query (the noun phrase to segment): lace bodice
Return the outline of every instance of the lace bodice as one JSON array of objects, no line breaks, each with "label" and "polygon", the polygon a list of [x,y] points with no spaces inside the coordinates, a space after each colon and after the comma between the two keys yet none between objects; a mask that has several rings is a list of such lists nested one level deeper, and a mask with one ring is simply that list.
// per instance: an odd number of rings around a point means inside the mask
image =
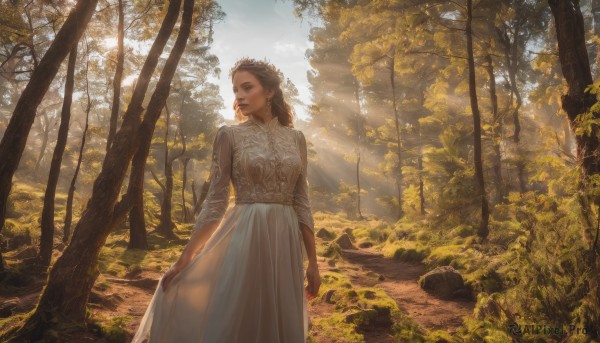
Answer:
[{"label": "lace bodice", "polygon": [[232,126],[222,126],[218,131],[213,146],[213,153],[211,171],[211,184],[203,207],[196,221],[194,229],[198,229],[208,222],[222,219],[228,205],[230,186],[230,180],[233,184],[236,204],[251,203],[278,203],[293,206],[300,222],[306,225],[314,232],[314,227],[308,195],[308,187],[306,175],[307,167],[307,151],[305,137],[301,131],[282,126],[276,117],[265,124],[251,117],[246,122]]}]

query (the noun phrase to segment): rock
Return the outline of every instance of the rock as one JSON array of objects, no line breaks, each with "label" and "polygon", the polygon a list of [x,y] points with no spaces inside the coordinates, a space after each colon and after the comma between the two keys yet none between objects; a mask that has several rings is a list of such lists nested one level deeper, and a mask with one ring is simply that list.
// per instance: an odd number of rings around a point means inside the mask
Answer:
[{"label": "rock", "polygon": [[380,281],[384,281],[385,279],[386,278],[382,275],[379,275],[378,280]]},{"label": "rock", "polygon": [[105,294],[93,290],[90,294],[89,301],[90,304],[94,304],[101,308],[107,308],[113,311],[117,310],[118,304],[123,299],[118,295],[116,293],[114,294],[105,295]]},{"label": "rock", "polygon": [[336,236],[335,234],[331,232],[324,228],[320,228],[315,235],[320,238],[326,241],[328,241],[333,240]]},{"label": "rock", "polygon": [[501,310],[497,302],[492,299],[488,298],[486,302],[485,300],[479,307],[478,305],[478,311],[474,312],[477,314],[477,319],[482,320],[487,316],[494,316],[499,317],[501,314]]},{"label": "rock", "polygon": [[339,245],[335,242],[330,242],[327,247],[326,251],[324,252],[323,256],[331,259],[335,259],[341,256],[341,249]]},{"label": "rock", "polygon": [[341,249],[351,249],[356,250],[356,249],[353,245],[349,236],[346,232],[345,234],[342,234],[335,242],[338,244]]},{"label": "rock", "polygon": [[364,292],[364,298],[369,299],[374,299],[375,297],[375,292],[368,290]]},{"label": "rock", "polygon": [[355,323],[359,329],[366,331],[374,330],[377,328],[389,328],[393,323],[391,317],[391,312],[389,307],[385,307],[373,306],[373,308],[365,309],[355,309],[345,317],[346,323]]},{"label": "rock", "polygon": [[346,233],[350,238],[353,243],[355,239],[355,238],[353,234],[353,229],[349,227],[348,227],[344,229],[344,233]]},{"label": "rock", "polygon": [[326,303],[333,304],[336,302],[331,300],[331,299],[335,292],[335,291],[336,290],[332,289],[326,292],[324,299]]},{"label": "rock", "polygon": [[14,310],[18,307],[19,303],[19,298],[14,297],[16,298],[12,298],[8,299],[0,304],[0,318],[6,318],[10,317],[13,313]]},{"label": "rock", "polygon": [[365,241],[367,242],[362,242],[359,244],[359,248],[369,248],[373,246],[373,243],[371,242]]},{"label": "rock", "polygon": [[452,299],[457,297],[464,292],[465,287],[463,279],[460,273],[450,266],[444,266],[442,267],[438,267],[422,276],[420,279],[419,283],[422,289],[433,295],[442,299]]}]

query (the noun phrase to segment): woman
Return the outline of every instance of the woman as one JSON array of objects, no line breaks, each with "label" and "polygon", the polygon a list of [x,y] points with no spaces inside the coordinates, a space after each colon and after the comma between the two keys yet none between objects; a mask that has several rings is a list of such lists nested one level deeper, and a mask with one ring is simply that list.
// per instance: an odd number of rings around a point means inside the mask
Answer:
[{"label": "woman", "polygon": [[[310,299],[318,294],[320,279],[316,258],[313,218],[310,209],[306,176],[307,164],[306,142],[303,133],[292,128],[290,106],[284,101],[278,70],[269,63],[243,58],[234,67],[231,72],[237,114],[248,119],[237,125],[220,127],[214,140],[210,188],[202,210],[197,219],[192,236],[177,262],[164,274],[132,342],[178,342],[235,343],[305,342],[308,329],[306,297]],[[231,180],[235,191],[235,205],[227,209]],[[303,292],[304,269],[303,257],[309,258],[306,273],[308,284]]]}]

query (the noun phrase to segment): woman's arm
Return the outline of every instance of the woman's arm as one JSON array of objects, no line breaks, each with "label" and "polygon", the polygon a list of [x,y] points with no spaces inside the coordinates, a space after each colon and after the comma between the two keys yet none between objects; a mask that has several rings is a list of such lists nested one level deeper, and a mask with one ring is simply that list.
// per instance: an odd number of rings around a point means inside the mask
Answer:
[{"label": "woman's arm", "polygon": [[302,234],[304,244],[307,252],[309,265],[312,264],[317,264],[316,248],[315,244],[315,240],[313,231],[306,224],[300,223]]},{"label": "woman's arm", "polygon": [[297,141],[302,163],[302,169],[295,186],[294,199],[294,208],[297,215],[300,228],[309,263],[306,272],[306,276],[308,283],[306,289],[307,297],[309,300],[316,296],[318,293],[321,282],[318,268],[314,234],[314,222],[310,206],[308,194],[307,169],[307,150],[306,141],[304,135],[301,131],[297,131]]},{"label": "woman's arm", "polygon": [[167,290],[169,284],[176,275],[192,261],[218,226],[225,213],[229,202],[231,171],[232,157],[232,142],[227,126],[222,126],[218,131],[213,144],[213,151],[210,180],[210,187],[202,209],[198,217],[194,226],[194,231],[189,241],[178,260],[163,277],[162,281],[163,291]]},{"label": "woman's arm", "polygon": [[309,300],[317,296],[320,287],[321,281],[317,261],[315,241],[314,234],[313,230],[306,225],[301,223],[300,226],[302,234],[304,244],[308,257],[308,266],[306,272],[306,276],[308,283],[306,289],[307,297]]}]

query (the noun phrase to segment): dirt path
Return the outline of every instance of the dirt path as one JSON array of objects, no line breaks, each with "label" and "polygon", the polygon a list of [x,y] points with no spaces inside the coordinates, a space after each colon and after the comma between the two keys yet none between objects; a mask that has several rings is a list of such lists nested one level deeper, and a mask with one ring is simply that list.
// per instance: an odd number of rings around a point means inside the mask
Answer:
[{"label": "dirt path", "polygon": [[[403,262],[388,258],[384,258],[381,254],[368,249],[359,250],[343,250],[342,255],[344,259],[355,266],[359,266],[359,270],[349,270],[345,273],[358,285],[369,287],[378,287],[384,290],[389,296],[395,300],[401,310],[408,314],[412,320],[422,327],[432,330],[443,330],[452,333],[462,324],[462,317],[472,314],[475,302],[463,300],[441,300],[431,295],[420,288],[418,284],[418,278],[426,272],[424,265]],[[367,272],[373,272],[383,276],[383,281],[367,276]]]},{"label": "dirt path", "polygon": [[[421,265],[401,262],[385,258],[382,255],[368,249],[342,251],[343,260],[339,261],[336,266],[331,266],[323,260],[319,264],[321,272],[336,270],[348,276],[353,283],[365,287],[379,287],[398,303],[399,308],[408,314],[413,321],[423,328],[444,330],[452,333],[461,325],[462,317],[471,314],[475,303],[466,301],[446,301],[438,299],[421,290],[417,283],[419,276],[425,272],[425,268]],[[89,305],[95,318],[131,317],[124,328],[131,338],[135,332],[157,285],[157,281],[161,275],[154,272],[146,272],[124,279],[115,279],[107,278],[108,287],[104,290],[94,286]],[[22,313],[33,309],[43,285],[35,284],[14,295],[9,296],[0,294],[0,303],[12,298],[18,298],[19,302],[15,312]],[[384,330],[363,332],[365,342],[376,343],[395,342],[390,333]],[[322,302],[308,307],[310,318],[325,317],[335,311],[335,306]],[[107,342],[103,339],[94,338],[93,333],[76,339],[81,342]],[[373,277],[374,273],[383,276],[383,280]]]},{"label": "dirt path", "polygon": [[[319,261],[319,268],[322,273],[326,271],[333,271],[341,273],[347,276],[353,284],[364,287],[376,287],[381,289],[397,303],[399,308],[409,316],[411,320],[423,328],[430,330],[441,330],[453,333],[461,326],[463,316],[471,315],[474,307],[474,302],[465,300],[447,301],[438,299],[421,289],[418,284],[419,277],[426,272],[425,265],[403,262],[388,258],[384,258],[383,255],[371,249],[348,250],[344,249],[342,253],[343,260],[338,261],[333,267],[324,261]],[[385,329],[378,329],[374,331],[362,332],[366,343],[391,343],[396,342],[390,332]],[[335,305],[320,302],[308,308],[310,318],[325,317],[335,311]],[[317,336],[316,341],[320,343],[329,343],[331,342],[320,341]]]}]

